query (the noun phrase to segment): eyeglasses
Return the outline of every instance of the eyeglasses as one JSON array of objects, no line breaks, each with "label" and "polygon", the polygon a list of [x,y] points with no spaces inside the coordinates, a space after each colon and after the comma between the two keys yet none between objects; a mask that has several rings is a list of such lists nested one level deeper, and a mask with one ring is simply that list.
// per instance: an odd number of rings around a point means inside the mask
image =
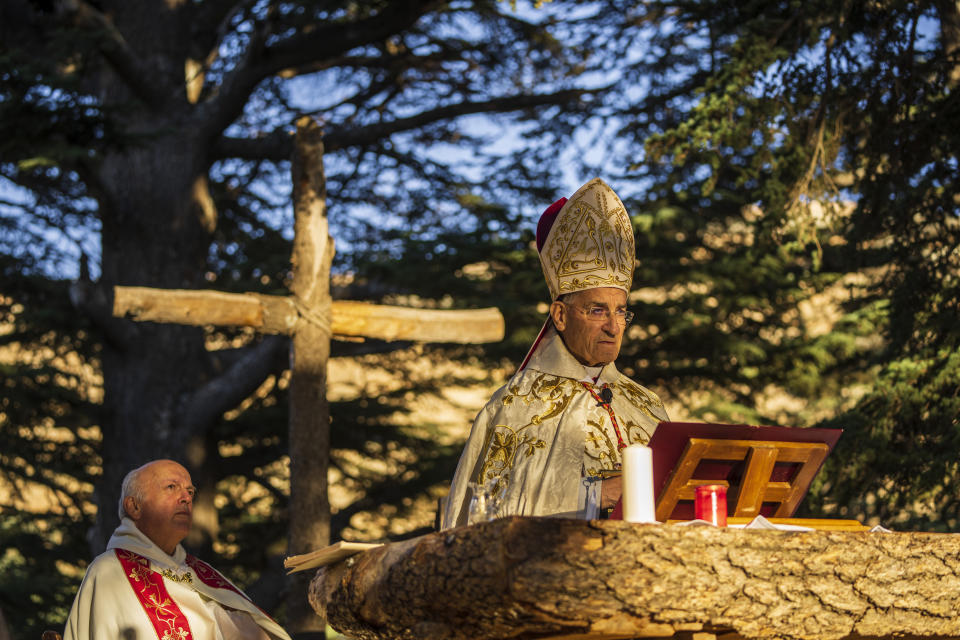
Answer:
[{"label": "eyeglasses", "polygon": [[[594,306],[586,309],[567,303],[563,304],[582,312],[589,321],[599,323],[606,322],[610,319],[611,312],[608,308],[601,306]],[[615,309],[612,313],[618,323],[622,325],[626,325],[630,323],[634,317],[634,312],[624,309]]]}]

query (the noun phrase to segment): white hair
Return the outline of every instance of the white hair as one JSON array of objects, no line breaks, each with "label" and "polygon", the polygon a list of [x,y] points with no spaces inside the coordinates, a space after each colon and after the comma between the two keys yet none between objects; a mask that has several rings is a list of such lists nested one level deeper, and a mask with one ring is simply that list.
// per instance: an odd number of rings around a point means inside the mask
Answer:
[{"label": "white hair", "polygon": [[119,499],[118,512],[120,520],[129,515],[126,511],[124,502],[127,497],[133,497],[136,502],[142,502],[144,498],[144,491],[140,481],[140,476],[142,472],[148,465],[142,465],[128,473],[123,479],[121,489],[121,494]]}]

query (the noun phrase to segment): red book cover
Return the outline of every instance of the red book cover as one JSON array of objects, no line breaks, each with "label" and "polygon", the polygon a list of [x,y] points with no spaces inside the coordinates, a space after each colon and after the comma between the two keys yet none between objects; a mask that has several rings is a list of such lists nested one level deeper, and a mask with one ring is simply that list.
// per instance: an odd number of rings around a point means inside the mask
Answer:
[{"label": "red book cover", "polygon": [[[648,445],[652,451],[654,499],[658,499],[691,438],[794,442],[823,442],[832,450],[842,433],[842,429],[806,428],[737,424],[660,422]],[[739,486],[745,466],[744,461],[702,460],[694,477],[702,479],[706,478],[726,481],[733,490]],[[789,481],[798,470],[798,464],[776,464],[771,479],[775,481]],[[679,501],[669,519],[693,520],[693,501]],[[622,519],[622,505],[618,501],[611,514],[610,519]],[[772,512],[760,512],[768,517]]]},{"label": "red book cover", "polygon": [[622,498],[618,500],[610,514],[609,519],[619,520],[623,520],[622,507]]}]

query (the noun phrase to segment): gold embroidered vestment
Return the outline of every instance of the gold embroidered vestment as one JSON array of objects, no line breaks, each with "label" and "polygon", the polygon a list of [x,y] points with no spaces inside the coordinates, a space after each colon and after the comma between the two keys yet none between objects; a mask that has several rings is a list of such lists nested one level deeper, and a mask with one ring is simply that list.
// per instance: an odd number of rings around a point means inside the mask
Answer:
[{"label": "gold embroidered vestment", "polygon": [[[476,418],[456,471],[441,519],[442,529],[466,523],[470,492],[467,486],[469,482],[494,481],[503,498],[497,515],[549,515],[571,517],[589,517],[582,478],[597,475],[601,469],[613,469],[620,461],[616,435],[608,413],[581,383],[586,371],[567,350],[558,334],[551,330],[525,368],[498,390]],[[656,394],[623,376],[612,362],[603,368],[598,379],[592,386],[598,391],[605,383],[613,392],[611,405],[626,444],[646,444],[660,421],[668,419],[663,405]]]}]

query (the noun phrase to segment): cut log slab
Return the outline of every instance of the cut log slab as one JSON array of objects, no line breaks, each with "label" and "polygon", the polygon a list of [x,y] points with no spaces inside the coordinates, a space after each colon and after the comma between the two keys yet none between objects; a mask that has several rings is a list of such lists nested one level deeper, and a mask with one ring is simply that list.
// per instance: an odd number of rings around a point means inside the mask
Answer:
[{"label": "cut log slab", "polygon": [[318,570],[311,583],[310,603],[339,632],[359,640],[524,639],[710,638],[780,638],[792,640],[856,638],[960,637],[960,535],[913,533],[792,532],[539,518],[513,517],[386,545]]}]

